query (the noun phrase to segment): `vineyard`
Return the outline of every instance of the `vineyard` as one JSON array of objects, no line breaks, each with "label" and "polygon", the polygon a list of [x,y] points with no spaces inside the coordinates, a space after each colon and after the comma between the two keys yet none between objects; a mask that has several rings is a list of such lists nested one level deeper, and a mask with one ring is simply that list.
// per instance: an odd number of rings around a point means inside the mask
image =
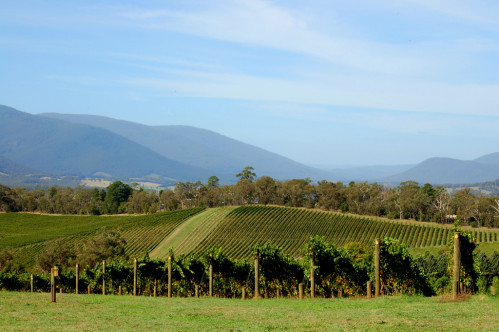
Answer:
[{"label": "vineyard", "polygon": [[185,220],[202,211],[202,207],[193,209],[181,210],[150,215],[134,216],[54,216],[10,213],[0,215],[0,250],[9,247],[14,248],[16,260],[29,267],[34,265],[37,257],[47,245],[56,240],[62,238],[66,243],[78,244],[104,230],[119,230],[126,243],[125,251],[128,256],[140,256],[156,247],[166,236]]},{"label": "vineyard", "polygon": [[[294,257],[299,257],[302,246],[311,236],[319,235],[332,242],[337,246],[342,246],[350,242],[358,242],[365,246],[371,245],[376,237],[390,237],[396,239],[410,247],[417,248],[446,245],[452,233],[452,225],[444,226],[425,223],[419,223],[384,220],[368,217],[297,208],[292,208],[269,206],[244,206],[236,208],[216,208],[188,234],[184,235],[183,240],[177,246],[171,245],[177,254],[190,254],[199,255],[215,245],[221,247],[226,255],[233,258],[249,258],[251,254],[250,249],[256,245],[268,242],[278,246],[286,253]],[[477,242],[498,242],[499,232],[495,230],[482,230],[471,230]],[[158,254],[157,257],[167,257]]]},{"label": "vineyard", "polygon": [[[271,206],[244,206],[240,207],[222,207],[210,209],[196,208],[147,215],[129,216],[56,216],[14,213],[0,214],[0,250],[9,247],[15,249],[15,258],[28,268],[35,264],[37,256],[53,241],[61,238],[67,243],[77,244],[98,234],[104,230],[118,230],[126,241],[125,254],[130,257],[139,257],[149,252],[151,257],[166,258],[170,247],[177,254],[191,254],[198,256],[215,246],[220,247],[227,256],[236,259],[251,257],[251,248],[259,244],[270,243],[279,247],[287,254],[296,258],[300,257],[303,244],[312,236],[318,235],[340,247],[351,242],[357,242],[365,246],[370,246],[376,237],[389,237],[398,240],[411,248],[423,248],[445,246],[452,233],[452,226],[409,221],[394,221],[362,216],[306,209]],[[475,229],[469,228],[477,243],[486,243],[494,246],[499,243],[499,231],[492,229]]]}]

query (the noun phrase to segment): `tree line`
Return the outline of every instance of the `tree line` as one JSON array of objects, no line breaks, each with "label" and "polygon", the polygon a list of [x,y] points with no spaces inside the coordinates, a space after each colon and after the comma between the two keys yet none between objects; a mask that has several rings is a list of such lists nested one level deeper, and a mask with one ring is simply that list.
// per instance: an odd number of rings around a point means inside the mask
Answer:
[{"label": "tree line", "polygon": [[499,227],[499,197],[476,195],[468,188],[458,190],[451,195],[443,186],[434,186],[428,183],[421,185],[414,181],[406,181],[394,186],[363,182],[351,182],[347,184],[324,180],[313,183],[309,178],[279,181],[268,176],[257,177],[252,167],[249,166],[236,175],[239,181],[233,185],[220,185],[217,176],[210,177],[206,182],[177,182],[173,188],[157,192],[131,186],[120,181],[115,181],[105,189],[88,189],[81,186],[74,188],[55,188],[31,190],[0,186],[0,211],[15,212],[33,212],[73,214],[153,213],[159,211],[181,209],[195,207],[212,207],[253,204],[313,208],[395,219],[413,219],[419,221],[432,221],[442,223],[451,223],[458,220],[464,225],[487,227]]}]

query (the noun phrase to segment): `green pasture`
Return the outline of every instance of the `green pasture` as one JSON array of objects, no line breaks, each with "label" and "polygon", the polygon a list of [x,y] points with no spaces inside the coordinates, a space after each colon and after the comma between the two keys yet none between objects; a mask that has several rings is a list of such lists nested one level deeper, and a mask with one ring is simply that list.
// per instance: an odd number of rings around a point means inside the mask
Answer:
[{"label": "green pasture", "polygon": [[359,298],[345,299],[273,299],[251,300],[203,298],[180,298],[116,296],[57,294],[57,303],[50,303],[50,294],[42,293],[0,292],[0,331],[26,331],[85,330],[120,331],[264,331],[278,330],[309,331],[364,330],[389,331],[495,331],[499,325],[499,297],[480,295],[453,301],[447,296],[426,298],[415,296],[400,296],[371,299]]}]

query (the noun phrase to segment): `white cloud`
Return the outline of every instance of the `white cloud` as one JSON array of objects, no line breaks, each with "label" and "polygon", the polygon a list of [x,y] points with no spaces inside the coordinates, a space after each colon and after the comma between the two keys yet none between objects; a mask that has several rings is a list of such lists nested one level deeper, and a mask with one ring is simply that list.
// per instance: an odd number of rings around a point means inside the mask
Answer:
[{"label": "white cloud", "polygon": [[239,99],[293,103],[320,104],[336,106],[346,106],[424,112],[435,112],[453,114],[466,114],[498,116],[497,108],[499,104],[499,85],[483,85],[469,84],[457,85],[397,79],[392,81],[388,80],[383,81],[375,78],[344,76],[336,76],[327,81],[312,81],[281,79],[235,74],[172,70],[170,78],[161,79],[141,78],[125,79],[122,83],[168,92],[174,90],[183,96],[196,97]]}]

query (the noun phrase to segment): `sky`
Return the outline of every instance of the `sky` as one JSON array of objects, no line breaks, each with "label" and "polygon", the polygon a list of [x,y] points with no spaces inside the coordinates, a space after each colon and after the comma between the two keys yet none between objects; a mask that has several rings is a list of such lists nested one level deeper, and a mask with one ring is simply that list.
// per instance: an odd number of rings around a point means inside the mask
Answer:
[{"label": "sky", "polygon": [[499,2],[495,0],[385,0],[345,1],[333,0],[283,1],[252,0],[218,1],[46,1],[0,0],[0,103],[33,114],[50,112],[100,115],[150,125],[188,125],[208,129],[310,165],[333,166],[414,164],[431,157],[446,157],[468,160],[499,150]]}]

